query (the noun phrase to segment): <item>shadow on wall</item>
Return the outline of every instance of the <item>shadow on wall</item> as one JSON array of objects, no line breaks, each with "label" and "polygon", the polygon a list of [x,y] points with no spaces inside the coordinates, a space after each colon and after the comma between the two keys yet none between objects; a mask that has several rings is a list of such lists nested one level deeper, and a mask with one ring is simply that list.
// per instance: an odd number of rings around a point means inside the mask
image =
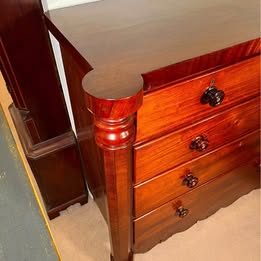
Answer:
[{"label": "shadow on wall", "polygon": [[99,1],[101,0],[42,0],[42,3],[45,11],[48,10],[50,10],[60,8],[72,6],[86,3]]}]

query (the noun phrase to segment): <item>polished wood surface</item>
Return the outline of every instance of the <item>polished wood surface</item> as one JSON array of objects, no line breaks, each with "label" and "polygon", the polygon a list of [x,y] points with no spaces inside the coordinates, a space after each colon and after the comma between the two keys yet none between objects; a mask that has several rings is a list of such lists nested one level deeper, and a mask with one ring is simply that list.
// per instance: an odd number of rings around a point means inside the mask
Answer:
[{"label": "polished wood surface", "polygon": [[260,132],[256,130],[254,133],[241,138],[216,150],[196,159],[175,168],[141,184],[134,187],[134,216],[137,217],[141,216],[176,197],[181,195],[191,190],[191,189],[184,185],[183,181],[187,173],[191,172],[194,176],[198,178],[198,185],[201,185],[210,180],[237,167],[239,163],[242,164],[251,160],[259,156],[260,152],[260,148],[259,144]]},{"label": "polished wood surface", "polygon": [[103,160],[102,161],[103,156],[95,141],[94,132],[94,120],[92,114],[88,111],[85,103],[84,94],[81,83],[82,78],[85,74],[85,71],[77,60],[73,57],[68,49],[63,46],[61,46],[62,55],[68,88],[74,119],[76,130],[76,135],[80,151],[85,178],[88,184],[88,187],[94,197],[99,208],[105,219],[107,221],[107,216],[105,198],[105,188]]},{"label": "polished wood surface", "polygon": [[[41,142],[41,137],[39,135],[34,119],[31,117],[26,116],[28,117],[24,118],[24,123],[27,129],[33,143],[36,144]],[[21,114],[23,114],[23,111],[21,111]]]},{"label": "polished wood surface", "polygon": [[[182,163],[204,155],[212,150],[240,137],[259,128],[260,124],[260,98],[259,97],[250,100],[244,103],[222,112],[212,117],[204,119],[204,120],[159,138],[146,143],[140,146],[134,147],[134,155],[135,159],[134,164],[135,168],[134,183],[136,184],[140,183]],[[208,147],[203,151],[199,152],[199,151],[190,149],[190,145],[194,138],[201,135],[208,140]]]},{"label": "polished wood surface", "polygon": [[[241,62],[210,73],[204,74],[195,78],[176,84],[158,90],[144,95],[143,105],[137,114],[137,131],[136,142],[146,140],[159,135],[159,129],[161,135],[179,127],[183,127],[188,124],[192,124],[205,117],[213,115],[235,105],[254,97],[260,93],[260,56],[245,60]],[[225,92],[225,98],[222,104],[217,107],[211,107],[207,104],[200,104],[201,96],[210,85],[213,78],[215,81],[215,86]]]},{"label": "polished wood surface", "polygon": [[[97,145],[100,147],[103,155],[103,166],[105,186],[105,200],[107,208],[107,219],[111,243],[111,260],[117,260],[128,261],[133,260],[132,249],[133,234],[132,225],[132,208],[133,204],[132,185],[132,174],[133,170],[132,163],[133,159],[132,146],[135,139],[135,130],[134,117],[131,113],[137,110],[140,106],[139,99],[140,95],[137,95],[132,98],[111,102],[112,108],[109,114],[104,110],[99,110],[96,114],[93,110],[94,118],[94,133]],[[100,105],[105,105],[101,99]],[[105,112],[106,117],[103,116]]]},{"label": "polished wood surface", "polygon": [[[234,16],[231,16],[231,3],[227,1],[223,3],[201,1],[186,3],[167,2],[163,5],[157,1],[126,1],[112,0],[98,2],[47,12],[45,18],[49,29],[59,41],[62,48],[65,70],[77,128],[77,134],[87,178],[96,201],[104,215],[110,232],[111,246],[111,260],[118,261],[132,260],[132,252],[145,251],[175,232],[186,229],[198,220],[207,217],[221,207],[230,204],[238,197],[259,186],[256,170],[252,165],[257,155],[259,134],[249,138],[249,134],[259,128],[259,94],[260,74],[259,57],[260,45],[258,19],[259,15],[254,0],[250,3],[240,3],[233,7]],[[221,105],[214,108],[202,103],[202,94],[210,87],[216,86],[221,96],[223,90],[226,96]],[[186,215],[186,204],[169,208],[170,202],[176,203],[175,197],[181,197],[190,209],[194,203],[192,217],[188,216],[188,221],[181,224],[175,220],[175,214],[179,206],[179,215]],[[206,134],[209,143],[206,152],[191,151],[189,147],[195,137]],[[193,167],[192,176],[186,177],[195,180],[192,189],[182,184],[188,169]],[[251,161],[247,167],[243,166],[238,167],[239,162],[243,163],[242,157]],[[213,105],[220,103],[221,99],[211,92],[213,99]],[[197,199],[204,199],[209,196],[211,201],[196,203]],[[206,15],[206,10],[211,10],[212,20]],[[200,172],[198,181],[194,172]],[[223,175],[236,167],[236,171]],[[238,181],[230,184],[238,176]],[[186,149],[178,149],[185,145]],[[247,175],[247,169],[252,173]],[[180,167],[181,172],[176,174]]]},{"label": "polished wood surface", "polygon": [[[218,1],[207,2],[202,0],[176,3],[172,1],[167,1],[163,4],[158,1],[134,0],[122,1],[116,0],[100,1],[62,9],[49,11],[46,15],[52,26],[56,28],[61,42],[68,41],[91,66],[93,70],[84,77],[83,84],[85,91],[98,98],[111,99],[117,99],[132,96],[138,92],[143,86],[142,74],[171,64],[228,47],[259,37],[259,19],[258,4],[256,0],[250,0],[250,2],[241,2],[234,5],[232,1],[223,1],[222,4]],[[206,13],[211,13],[211,20],[209,17]]]},{"label": "polished wood surface", "polygon": [[[252,190],[260,187],[260,171],[254,158],[245,165],[240,165],[233,170],[223,175],[219,176],[214,180],[201,186],[194,190],[182,196],[171,201],[149,213],[149,214],[134,221],[134,243],[135,253],[145,252],[155,245],[167,239],[171,235],[186,230],[199,220],[204,219],[216,212],[219,209],[227,206],[243,195],[246,194]],[[176,215],[176,209],[181,205],[190,211],[187,216],[183,218],[181,218]]]},{"label": "polished wood surface", "polygon": [[88,199],[88,193],[83,174],[77,142],[71,128],[66,106],[53,55],[53,51],[50,44],[49,35],[43,16],[41,0],[1,0],[0,5],[0,67],[5,79],[6,85],[12,97],[15,106],[19,111],[12,108],[14,122],[27,159],[29,163],[42,195],[49,218],[57,217],[60,211],[75,203],[86,203]]},{"label": "polished wood surface", "polygon": [[[176,196],[175,191],[186,196],[190,189],[181,185],[188,168],[183,168],[179,178],[171,182],[173,174],[165,173],[134,188],[134,196],[131,185],[133,181],[137,182],[135,162],[137,158],[134,154],[152,144],[166,140],[168,144],[171,136],[183,133],[192,138],[198,135],[194,130],[206,133],[213,131],[213,149],[210,141],[206,156],[192,150],[195,159],[183,164],[200,172],[199,181],[195,191],[204,184],[209,185],[209,180],[238,166],[238,162],[243,162],[242,158],[253,160],[247,169],[251,172],[252,180],[245,183],[240,181],[235,184],[236,191],[230,190],[226,197],[213,206],[211,214],[221,207],[229,204],[239,196],[258,186],[256,176],[252,176],[255,168],[251,167],[258,153],[257,148],[259,135],[252,140],[242,139],[242,143],[232,141],[259,128],[259,98],[255,98],[259,95],[259,57],[253,57],[227,67],[221,68],[216,72],[199,76],[194,80],[193,90],[198,90],[198,83],[202,84],[202,90],[198,91],[197,98],[193,103],[195,107],[191,107],[185,98],[193,93],[191,100],[196,97],[192,91],[187,94],[182,87],[182,83],[175,84],[145,93],[144,99],[152,95],[154,100],[160,101],[162,97],[173,99],[177,97],[182,109],[168,118],[175,122],[175,116],[179,122],[184,118],[184,129],[177,130],[181,126],[170,126],[167,133],[159,127],[170,112],[157,106],[146,113],[149,120],[158,110],[163,118],[152,121],[154,125],[146,125],[147,129],[154,128],[155,136],[160,138],[151,141],[135,139],[136,129],[140,122],[139,114],[143,109],[141,91],[125,99],[113,100],[99,99],[82,90],[82,79],[89,68],[83,64],[77,53],[73,53],[70,45],[62,44],[62,52],[72,105],[77,128],[77,132],[83,163],[86,169],[86,177],[94,197],[107,222],[110,233],[112,255],[111,260],[119,261],[132,260],[132,252],[138,252],[147,250],[176,231],[176,222],[167,222],[167,228],[158,224],[155,232],[150,232],[149,226],[153,227],[155,222],[163,225],[168,216],[164,211],[154,220],[146,217],[154,213],[160,205],[172,200]],[[212,78],[215,74],[216,83],[222,83],[222,87],[226,92],[225,100],[219,107],[213,108],[208,105],[202,105],[199,100]],[[180,225],[181,231],[196,222],[197,218],[204,216],[203,202],[200,207],[202,214],[197,214],[189,225]],[[170,158],[163,164],[157,163],[168,168],[173,167]],[[152,174],[147,170],[148,176],[141,179],[142,181],[157,174],[162,170],[158,170]],[[135,214],[141,217],[134,221],[134,232],[131,219]],[[193,113],[194,120],[186,119],[189,113]],[[185,80],[184,85],[188,87],[193,80]],[[218,191],[217,195],[222,195],[227,188],[223,183],[224,191]],[[192,108],[199,109],[201,113],[194,114]],[[139,220],[145,220],[146,225],[139,224]],[[214,185],[217,190],[222,190],[222,186]],[[167,144],[160,144],[162,151]],[[247,170],[242,165],[244,176]],[[165,102],[164,106],[174,107]],[[187,149],[192,140],[188,140]],[[218,149],[223,144],[225,149]],[[236,80],[234,75],[240,75]],[[217,119],[221,126],[216,123]],[[168,134],[161,138],[164,133]]]},{"label": "polished wood surface", "polygon": [[197,75],[210,72],[219,68],[233,64],[239,62],[252,56],[259,55],[260,51],[260,38],[245,42],[237,45],[213,52],[199,56],[194,58],[183,61],[149,72],[142,75],[144,80],[144,89],[146,92],[154,90],[162,87],[167,84],[171,83],[175,83],[196,77]]},{"label": "polished wood surface", "polygon": [[76,203],[85,204],[88,200],[88,194],[82,173],[81,163],[74,134],[72,131],[68,132],[49,140],[35,144],[33,143],[24,123],[19,110],[12,104],[9,109],[26,157],[40,190],[49,218],[51,219],[59,216],[59,212]]},{"label": "polished wood surface", "polygon": [[[95,116],[85,109],[84,104],[85,100],[81,86],[81,80],[84,72],[79,63],[72,58],[67,48],[62,47],[62,54],[65,65],[65,71],[74,115],[76,128],[76,132],[83,161],[82,162],[85,169],[85,174],[88,185],[104,217],[108,224],[111,242],[111,260],[121,260],[123,261],[132,260],[132,222],[131,217],[132,195],[131,185],[132,171],[132,155],[131,146],[135,136],[134,119],[133,112],[139,104],[136,98],[128,100],[108,103],[101,101],[102,106],[110,104],[111,106],[109,110],[101,110]],[[93,111],[96,112],[99,105],[96,99],[87,98],[92,104]]]},{"label": "polished wood surface", "polygon": [[132,203],[131,178],[132,167],[130,163],[132,161],[131,157],[131,149],[129,146],[128,148],[116,150],[108,150],[104,151],[104,169],[105,173],[106,195],[106,201],[108,216],[108,225],[111,243],[111,252],[112,260],[117,260],[128,261],[133,259],[132,254],[133,231],[132,228],[132,215],[131,211]]},{"label": "polished wood surface", "polygon": [[18,109],[25,110],[27,114],[35,123],[28,125],[29,132],[33,132],[31,136],[35,143],[49,139],[68,131],[71,128],[60,83],[58,77],[47,30],[42,17],[43,12],[40,0],[30,0],[26,1],[16,0],[0,0],[0,67],[15,104]]},{"label": "polished wood surface", "polygon": [[0,62],[1,67],[0,67],[2,75],[5,76],[5,80],[6,86],[7,89],[10,94],[12,93],[12,98],[16,106],[21,109],[26,110],[26,105],[17,80],[15,76],[14,72],[9,60],[1,35],[0,40]]},{"label": "polished wood surface", "polygon": [[[81,60],[73,59],[67,46],[62,46],[62,55],[65,66],[65,70],[76,127],[76,132],[88,187],[92,193],[108,225],[111,242],[111,260],[120,261],[132,260],[132,222],[131,218],[132,214],[131,209],[133,204],[132,189],[131,185],[132,181],[132,146],[135,136],[134,114],[141,105],[142,99],[142,91],[132,97],[115,101],[109,101],[102,99],[98,99],[83,92],[81,82],[85,72],[89,69],[82,66]],[[87,105],[89,110],[86,109]]]}]

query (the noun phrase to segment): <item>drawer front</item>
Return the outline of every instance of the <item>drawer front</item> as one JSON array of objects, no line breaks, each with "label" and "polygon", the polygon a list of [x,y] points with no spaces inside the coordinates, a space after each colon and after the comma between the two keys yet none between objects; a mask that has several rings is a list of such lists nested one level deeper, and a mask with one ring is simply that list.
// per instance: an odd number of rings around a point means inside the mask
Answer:
[{"label": "drawer front", "polygon": [[[135,184],[142,182],[176,166],[200,156],[214,149],[257,129],[259,129],[260,109],[259,97],[221,113],[220,114],[186,128],[180,130],[134,148],[135,170],[134,180]],[[208,144],[208,147],[204,151],[200,151],[200,146],[196,149],[192,150],[190,147],[191,143],[195,138],[200,136],[207,140],[207,143],[203,142],[202,144]]]},{"label": "drawer front", "polygon": [[[260,152],[260,144],[259,140],[260,134],[259,130],[252,133],[225,146],[206,155],[182,165],[174,169],[164,173],[146,182],[134,187],[134,213],[135,217],[139,217],[154,209],[179,196],[199,185],[203,184],[217,176],[222,174],[238,166],[239,162],[246,162],[258,156]],[[183,180],[188,172],[198,179],[198,183],[191,188],[183,184]]]},{"label": "drawer front", "polygon": [[[258,56],[216,71],[215,71],[185,82],[167,87],[148,94],[144,96],[143,105],[137,114],[137,131],[136,142],[150,139],[154,137],[162,135],[162,133],[166,133],[179,127],[183,127],[188,124],[192,124],[205,117],[213,115],[227,108],[256,96],[260,90],[260,73],[259,56]],[[212,107],[207,104],[201,104],[200,102],[202,95],[210,85],[213,78],[215,81],[215,86],[219,89],[223,90],[225,94],[224,100],[220,106]]]},{"label": "drawer front", "polygon": [[[214,213],[219,209],[227,206],[233,202],[239,197],[247,193],[256,188],[260,187],[260,177],[256,162],[252,161],[245,165],[238,167],[226,174],[218,177],[214,180],[205,185],[201,186],[194,190],[162,206],[144,217],[134,220],[134,252],[145,252],[160,242],[166,239],[173,234],[187,229],[199,220],[203,219]],[[183,218],[179,217],[176,212],[180,205],[189,210],[188,214]]]}]

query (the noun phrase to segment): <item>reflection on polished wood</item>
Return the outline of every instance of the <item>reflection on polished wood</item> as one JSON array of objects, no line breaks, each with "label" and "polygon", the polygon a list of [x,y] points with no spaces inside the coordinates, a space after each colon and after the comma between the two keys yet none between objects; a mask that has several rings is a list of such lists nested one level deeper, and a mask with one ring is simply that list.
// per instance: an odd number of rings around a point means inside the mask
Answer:
[{"label": "reflection on polished wood", "polygon": [[[254,3],[238,3],[233,9],[233,16],[231,16],[231,0],[223,3],[200,1],[187,3],[168,1],[163,5],[158,1],[124,1],[112,0],[87,4],[48,12],[45,17],[49,29],[60,42],[65,68],[83,163],[85,167],[87,181],[97,203],[107,222],[111,240],[111,259],[115,261],[133,260],[133,253],[146,251],[172,234],[186,229],[198,220],[208,217],[220,208],[228,205],[242,195],[260,186],[257,169],[259,136],[256,134],[259,128],[259,120],[260,48],[258,12]],[[224,101],[215,107],[200,103],[202,94],[215,83],[218,90],[225,91]],[[200,135],[208,140],[208,147],[199,151],[190,149],[191,141]],[[198,178],[199,183],[192,187],[184,186],[183,179],[189,173]],[[222,97],[220,95],[212,101],[218,104]],[[212,19],[206,17],[206,11],[211,11]]]}]

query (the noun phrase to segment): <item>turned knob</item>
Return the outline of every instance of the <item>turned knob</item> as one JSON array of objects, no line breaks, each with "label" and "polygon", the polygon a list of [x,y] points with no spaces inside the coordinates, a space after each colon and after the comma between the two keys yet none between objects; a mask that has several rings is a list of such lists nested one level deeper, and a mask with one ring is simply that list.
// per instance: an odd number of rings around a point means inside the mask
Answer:
[{"label": "turned knob", "polygon": [[177,213],[178,217],[183,218],[188,215],[189,212],[190,211],[182,206],[181,206],[176,210],[176,215]]},{"label": "turned knob", "polygon": [[186,174],[183,180],[183,183],[182,184],[187,186],[188,188],[192,188],[196,186],[198,183],[199,179],[196,177],[191,174],[193,173],[190,173]]},{"label": "turned knob", "polygon": [[202,135],[198,136],[192,141],[190,145],[190,149],[194,150],[195,149],[200,152],[206,150],[209,144],[209,141],[202,136],[200,136]]},{"label": "turned knob", "polygon": [[214,86],[210,86],[203,94],[201,98],[201,102],[202,104],[206,104],[208,103],[211,107],[215,107],[221,104],[224,99],[225,94],[224,91],[220,90],[219,90]]}]

